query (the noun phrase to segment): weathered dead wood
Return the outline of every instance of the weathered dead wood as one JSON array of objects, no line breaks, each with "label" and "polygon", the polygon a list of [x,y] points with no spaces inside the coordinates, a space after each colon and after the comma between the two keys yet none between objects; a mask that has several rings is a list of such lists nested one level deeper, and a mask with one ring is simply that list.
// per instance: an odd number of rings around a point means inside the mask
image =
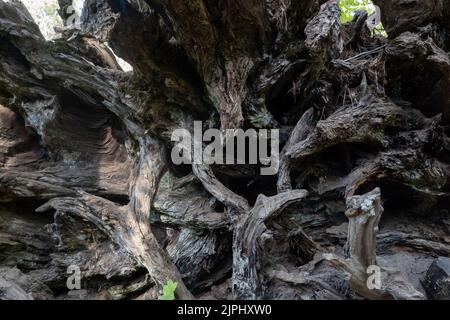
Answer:
[{"label": "weathered dead wood", "polygon": [[26,275],[16,268],[0,268],[0,300],[46,300],[52,298],[52,294],[50,289],[39,281],[31,276]]},{"label": "weathered dead wood", "polygon": [[225,205],[233,210],[235,210],[236,214],[242,214],[250,210],[247,200],[236,194],[224,186],[216,177],[210,166],[203,164],[192,164],[193,171],[196,176],[202,183],[206,190],[210,193],[217,199]]},{"label": "weathered dead wood", "polygon": [[232,268],[232,260],[229,255],[232,250],[231,245],[231,237],[227,231],[223,230],[216,230],[209,232],[199,232],[199,230],[183,228],[179,233],[167,247],[166,249],[169,255],[181,273],[186,284],[190,289],[196,292],[209,287],[215,283],[225,278]]},{"label": "weathered dead wood", "polygon": [[359,264],[362,268],[366,269],[370,266],[376,264],[376,235],[378,231],[378,226],[383,210],[381,202],[381,193],[380,189],[376,189],[369,193],[362,196],[354,196],[347,199],[347,208],[346,215],[349,220],[349,226],[347,244],[347,254],[349,255],[350,259]]},{"label": "weathered dead wood", "polygon": [[[350,282],[354,290],[359,294],[368,299],[424,299],[423,294],[419,292],[406,280],[400,275],[398,271],[387,269],[379,266],[376,258],[376,235],[378,231],[378,226],[383,210],[381,202],[381,193],[379,187],[366,194],[347,198],[347,208],[346,215],[349,219],[349,223],[347,239],[347,252],[349,257],[346,260],[333,254],[325,254],[323,257],[352,275]],[[376,266],[383,271],[383,277],[381,277],[379,287],[369,287],[369,267]]]},{"label": "weathered dead wood", "polygon": [[[240,127],[243,121],[241,106],[246,94],[246,80],[254,63],[251,58],[261,54],[261,45],[266,45],[268,25],[265,8],[265,2],[261,1],[239,2],[230,2],[224,3],[224,27],[216,27],[215,14],[203,1],[192,1],[188,4],[183,1],[167,1],[158,1],[163,5],[174,24],[175,32],[191,61],[204,81],[208,96],[213,105],[220,114],[222,129]],[[242,18],[253,23],[241,24]],[[240,37],[234,36],[238,29]]]},{"label": "weathered dead wood", "polygon": [[448,25],[448,19],[450,12],[450,8],[447,1],[439,0],[433,0],[415,1],[410,3],[398,0],[389,0],[385,1],[379,0],[372,1],[381,8],[382,16],[382,20],[387,32],[390,36],[394,37],[405,31],[412,31],[419,27],[424,26],[430,23],[436,23],[443,27]]},{"label": "weathered dead wood", "polygon": [[[132,116],[129,108],[120,102],[117,86],[114,82],[110,71],[97,67],[80,57],[62,53],[48,51],[48,44],[40,38],[27,32],[23,28],[35,26],[30,17],[17,15],[23,7],[15,5],[9,6],[2,4],[2,13],[9,14],[1,18],[12,19],[9,24],[2,24],[1,32],[11,33],[13,42],[19,38],[14,32],[14,27],[22,30],[24,38],[20,38],[22,54],[27,55],[30,62],[39,66],[40,77],[53,78],[65,77],[65,82],[62,86],[81,96],[85,103],[96,105],[96,96],[104,94],[105,100],[103,104],[122,115],[126,128],[135,138],[140,140],[139,158],[130,191],[130,206],[120,208],[112,202],[83,193],[79,198],[56,198],[49,201],[47,205],[40,207],[39,211],[46,211],[52,207],[62,212],[68,212],[82,217],[93,223],[131,254],[145,267],[158,284],[162,286],[167,280],[172,279],[178,282],[177,294],[182,299],[188,299],[193,297],[184,285],[178,272],[159,245],[150,228],[148,220],[153,199],[164,165],[161,158],[162,151],[154,141],[140,136],[143,131],[136,123],[125,119]],[[46,184],[58,182],[66,179],[62,178],[44,182],[43,191],[38,192],[38,197],[50,198],[59,195],[73,194],[74,189],[70,190],[64,186],[56,185],[56,190],[47,194]],[[34,124],[37,130],[54,124],[59,125],[56,116],[47,118],[38,118],[38,123]],[[24,192],[20,190],[21,180],[13,180],[14,188],[19,188],[18,193],[22,192],[24,196],[36,196],[35,193]],[[103,153],[112,153],[117,156],[117,151],[113,148]],[[97,69],[99,74],[86,72],[86,66],[88,70]],[[13,79],[17,76],[10,72],[9,76]],[[22,19],[30,19],[24,25]],[[36,54],[34,50],[38,50],[42,55]],[[37,182],[37,186],[41,186],[43,182]],[[105,137],[107,142],[111,137]],[[27,186],[26,180],[22,185]],[[110,79],[108,82],[103,76]],[[64,123],[64,117],[60,122]]]},{"label": "weathered dead wood", "polygon": [[132,210],[128,206],[120,207],[109,201],[87,194],[81,194],[76,198],[54,198],[44,205],[37,209],[38,212],[44,212],[50,209],[80,217],[89,221],[109,236],[116,243],[121,247],[128,251],[130,255],[146,268],[153,279],[162,286],[167,280],[172,279],[180,284],[177,293],[180,299],[190,299],[192,296],[184,286],[178,271],[171,264],[152,233],[147,223],[142,223]]},{"label": "weathered dead wood", "polygon": [[[181,182],[176,180],[168,171],[163,177],[159,185],[157,194],[153,206],[161,215],[160,220],[171,225],[189,227],[196,229],[204,229],[213,230],[227,227],[229,224],[229,219],[224,212],[218,212],[214,209],[216,202],[215,198],[209,197],[198,187],[198,180]],[[184,197],[187,193],[191,196],[188,198]]]},{"label": "weathered dead wood", "polygon": [[237,298],[242,299],[254,299],[263,298],[263,281],[261,277],[264,262],[260,252],[264,246],[264,242],[269,236],[265,222],[279,213],[289,205],[306,197],[309,193],[305,190],[293,190],[270,197],[260,195],[257,200],[254,207],[245,215],[240,217],[235,228],[233,244],[234,248],[233,265],[233,291]]},{"label": "weathered dead wood", "polygon": [[280,161],[278,177],[277,186],[278,192],[283,192],[292,189],[291,179],[290,176],[291,172],[290,170],[291,166],[290,159],[287,154],[294,145],[307,138],[313,128],[313,109],[311,108],[306,111],[293,130],[290,136],[288,141],[285,146],[281,152],[280,157]]},{"label": "weathered dead wood", "polygon": [[293,160],[300,160],[306,157],[311,156],[321,151],[334,145],[346,143],[365,143],[379,148],[387,146],[389,142],[386,138],[384,131],[386,127],[394,127],[400,130],[408,131],[422,128],[426,121],[422,114],[418,111],[403,108],[395,105],[390,102],[376,100],[371,103],[349,108],[342,108],[325,120],[319,121],[316,127],[308,138],[295,144],[288,149],[287,154]]}]

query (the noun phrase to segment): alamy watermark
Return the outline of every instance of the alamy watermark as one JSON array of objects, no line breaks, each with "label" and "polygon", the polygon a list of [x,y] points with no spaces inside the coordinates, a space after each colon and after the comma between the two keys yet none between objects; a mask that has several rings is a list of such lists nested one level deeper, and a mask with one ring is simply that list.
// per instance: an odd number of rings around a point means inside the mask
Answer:
[{"label": "alamy watermark", "polygon": [[[195,121],[194,124],[193,136],[188,129],[177,129],[172,134],[172,141],[176,143],[172,150],[171,155],[172,162],[176,165],[187,164],[205,164],[209,165],[216,164],[222,165],[243,164],[262,165],[260,171],[261,175],[274,175],[278,173],[279,165],[279,129],[274,129],[270,130],[266,129],[254,130],[256,129],[249,129],[245,131],[242,129],[230,129],[223,131],[216,129],[208,129],[203,134],[203,125],[201,121]],[[209,144],[204,147],[204,142]]]},{"label": "alamy watermark", "polygon": [[66,281],[66,285],[69,290],[80,290],[81,288],[81,272],[80,268],[76,265],[70,265],[67,269],[67,273],[69,276]]},{"label": "alamy watermark", "polygon": [[382,23],[381,18],[381,9],[379,6],[375,5],[373,5],[373,6],[375,10],[372,14],[370,14],[367,20],[367,24],[370,29],[373,29],[377,27]]},{"label": "alamy watermark", "polygon": [[376,265],[372,265],[367,268],[366,272],[369,276],[367,279],[366,284],[368,289],[371,290],[380,290],[382,287],[382,275],[381,268]]},{"label": "alamy watermark", "polygon": [[66,20],[66,26],[71,27],[76,26],[80,24],[81,17],[80,16],[73,5],[69,5],[66,9],[66,13],[69,15]]},{"label": "alamy watermark", "polygon": [[81,283],[82,278],[81,271],[80,267],[77,265],[70,265],[67,269],[67,273],[68,277],[66,281],[66,285],[68,290],[68,296],[69,296],[76,299],[81,299],[86,296],[86,290],[82,290]]}]

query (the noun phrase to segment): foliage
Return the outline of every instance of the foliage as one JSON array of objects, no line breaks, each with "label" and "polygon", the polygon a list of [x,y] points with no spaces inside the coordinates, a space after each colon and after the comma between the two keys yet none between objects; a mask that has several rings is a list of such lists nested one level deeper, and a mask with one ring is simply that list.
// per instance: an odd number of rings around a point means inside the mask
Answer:
[{"label": "foliage", "polygon": [[20,0],[25,5],[35,21],[38,25],[42,33],[46,39],[53,39],[56,35],[54,27],[62,27],[62,23],[61,19],[58,14],[59,5],[57,0]]},{"label": "foliage", "polygon": [[45,16],[49,16],[53,17],[57,15],[58,13],[59,5],[58,7],[57,3],[44,3],[42,10],[45,15]]},{"label": "foliage", "polygon": [[175,300],[175,291],[177,287],[178,283],[171,280],[168,280],[166,284],[164,285],[163,290],[163,294],[160,298],[160,300]]},{"label": "foliage", "polygon": [[[371,0],[340,0],[341,18],[342,23],[347,23],[353,20],[353,16],[355,11],[360,10],[366,10],[370,15],[376,11],[374,6]],[[374,34],[379,34],[387,37],[387,35],[381,23],[373,29]]]},{"label": "foliage", "polygon": [[370,0],[340,0],[340,6],[342,14],[341,15],[341,21],[344,23],[350,22],[353,18],[354,12],[358,10],[365,10],[370,14],[374,12],[375,12],[375,8]]}]

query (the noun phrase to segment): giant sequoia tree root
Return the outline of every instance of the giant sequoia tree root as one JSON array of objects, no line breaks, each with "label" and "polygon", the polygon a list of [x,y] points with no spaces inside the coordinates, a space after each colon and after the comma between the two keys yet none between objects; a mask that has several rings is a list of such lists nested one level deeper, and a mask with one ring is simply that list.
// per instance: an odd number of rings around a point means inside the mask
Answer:
[{"label": "giant sequoia tree root", "polygon": [[[235,0],[231,1],[181,0],[86,0],[80,25],[65,27],[54,41],[46,41],[25,7],[18,0],[0,1],[0,299],[72,299],[75,295],[66,285],[68,267],[77,267],[81,272],[81,290],[75,296],[86,299],[158,299],[167,280],[177,281],[176,298],[253,299],[449,299],[447,261],[450,254],[450,57],[450,4],[442,0],[411,1],[377,0],[388,38],[372,34],[365,22],[368,15],[359,11],[351,23],[341,24],[338,0]],[[192,129],[194,121],[203,121],[205,129],[280,129],[280,167],[276,176],[260,176],[259,165],[174,165],[170,159],[173,129]],[[113,51],[132,65],[133,72],[122,72]],[[70,19],[66,9],[73,1],[59,0],[63,22]]]}]

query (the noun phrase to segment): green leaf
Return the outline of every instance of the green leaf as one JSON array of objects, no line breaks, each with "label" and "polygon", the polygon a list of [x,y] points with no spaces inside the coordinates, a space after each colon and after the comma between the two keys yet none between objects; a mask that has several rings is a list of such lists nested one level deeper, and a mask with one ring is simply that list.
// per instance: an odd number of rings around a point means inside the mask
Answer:
[{"label": "green leaf", "polygon": [[43,9],[42,9],[45,15],[48,16],[54,17],[55,16],[58,14],[58,6],[55,4],[44,4]]},{"label": "green leaf", "polygon": [[160,300],[175,300],[175,291],[177,287],[178,283],[171,280],[169,280],[163,287],[163,294],[160,298]]},{"label": "green leaf", "polygon": [[[358,10],[366,10],[370,14],[375,13],[375,8],[371,0],[339,0],[339,4],[341,11],[341,23],[347,23],[353,20],[354,12]],[[381,23],[380,25],[376,27],[373,31],[375,34],[379,34],[388,37]]]}]

